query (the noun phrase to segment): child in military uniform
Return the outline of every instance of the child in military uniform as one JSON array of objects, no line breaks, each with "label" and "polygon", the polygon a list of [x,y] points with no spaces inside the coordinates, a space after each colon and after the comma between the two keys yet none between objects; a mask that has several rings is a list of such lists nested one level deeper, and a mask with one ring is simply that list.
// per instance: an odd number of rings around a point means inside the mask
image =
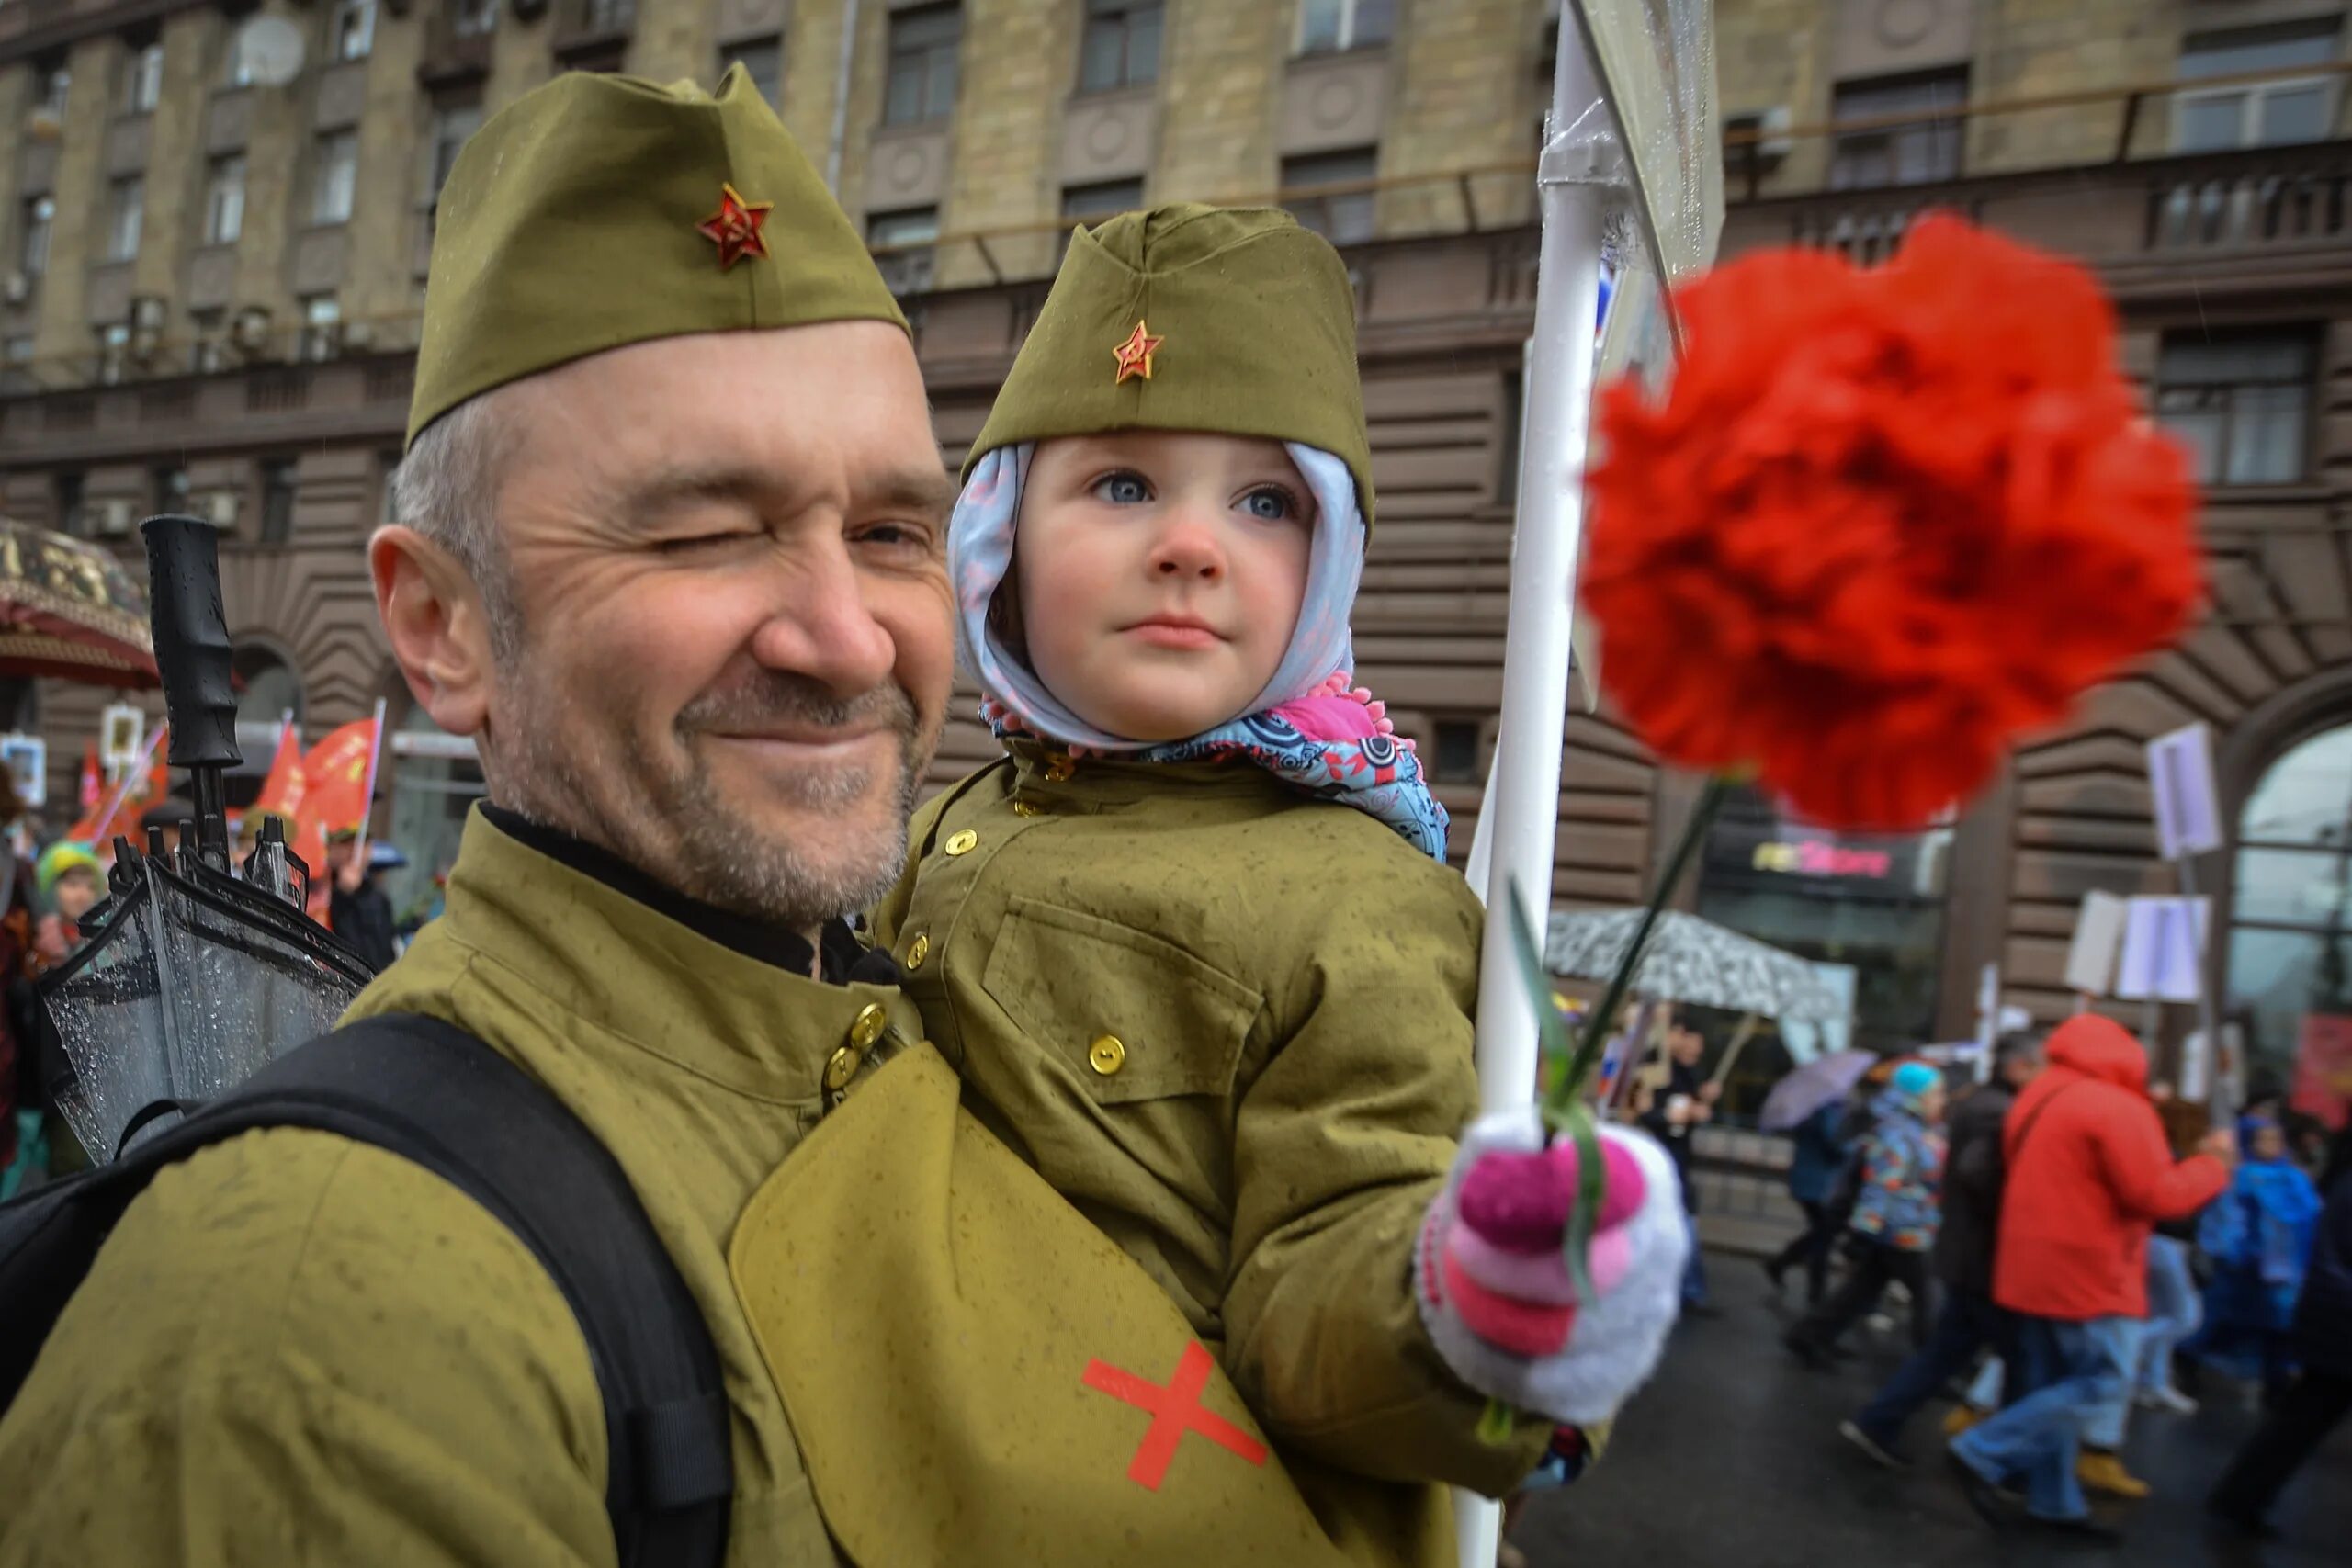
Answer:
[{"label": "child in military uniform", "polygon": [[[1645,1137],[1611,1130],[1604,1228],[1591,1253],[1598,1299],[1578,1303],[1561,1258],[1575,1152],[1546,1148],[1532,1111],[1482,1122],[1456,1147],[1477,1106],[1471,1048],[1481,908],[1445,858],[1446,817],[1378,703],[1352,684],[1350,626],[1374,504],[1348,280],[1335,251],[1281,212],[1175,206],[1120,217],[1080,234],[968,461],[948,546],[963,650],[1006,752],[918,816],[907,875],[875,919],[935,1042],[962,1075],[967,1104],[1172,1296],[1278,1445],[1324,1464],[1396,1483],[1456,1483],[1500,1495],[1610,1414],[1648,1371],[1670,1321],[1684,1248],[1671,1165]],[[1478,1434],[1488,1395],[1526,1413],[1505,1441]]]}]

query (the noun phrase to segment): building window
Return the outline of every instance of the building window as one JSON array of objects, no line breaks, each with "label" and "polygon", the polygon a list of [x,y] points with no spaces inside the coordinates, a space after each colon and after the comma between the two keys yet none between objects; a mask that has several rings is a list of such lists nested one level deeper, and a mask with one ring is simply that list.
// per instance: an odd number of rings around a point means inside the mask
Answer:
[{"label": "building window", "polygon": [[138,254],[143,214],[143,177],[133,175],[114,180],[108,187],[105,258],[108,262],[130,261]]},{"label": "building window", "polygon": [[214,157],[208,164],[203,239],[206,244],[232,244],[241,237],[245,191],[246,157],[241,152]]},{"label": "building window", "polygon": [[66,111],[71,84],[71,71],[62,59],[36,64],[32,107],[35,113],[44,115],[54,120],[62,120]]},{"label": "building window", "polygon": [[1302,225],[1340,245],[1369,240],[1374,232],[1374,193],[1369,189],[1329,189],[1325,187],[1368,186],[1377,174],[1377,149],[1362,149],[1285,159],[1280,168],[1284,204]]},{"label": "building window", "polygon": [[78,472],[62,472],[54,479],[54,496],[59,529],[70,536],[88,536],[88,521],[85,492],[85,476]]},{"label": "building window", "polygon": [[2277,760],[2250,792],[2238,821],[2233,861],[2233,929],[2230,933],[2226,1018],[2244,1019],[2252,1034],[2245,1043],[2250,1100],[2287,1089],[2300,1060],[2334,1048],[2352,1026],[2352,727],[2336,727],[2304,739]]},{"label": "building window", "polygon": [[885,280],[895,295],[922,294],[931,288],[933,274],[934,248],[939,231],[937,208],[927,207],[872,214],[867,220],[867,241]]},{"label": "building window", "polygon": [[1465,716],[1436,719],[1430,761],[1432,783],[1475,784],[1481,782],[1480,765],[1482,728],[1479,719]]},{"label": "building window", "polygon": [[743,66],[762,97],[773,107],[781,107],[782,59],[782,42],[779,36],[723,46],[719,54],[719,74],[722,79],[729,69],[738,63]]},{"label": "building window", "polygon": [[264,545],[283,545],[289,542],[292,535],[296,495],[297,459],[288,457],[265,459],[258,464],[261,492],[261,510],[257,540]]},{"label": "building window", "polygon": [[323,133],[316,141],[311,220],[314,224],[328,225],[347,222],[352,214],[355,192],[358,139],[356,130],[345,130]]},{"label": "building window", "polygon": [[191,311],[189,315],[194,339],[189,366],[197,374],[210,374],[219,372],[227,367],[228,348],[224,338],[225,312],[219,308]]},{"label": "building window", "polygon": [[340,345],[342,320],[338,297],[331,292],[304,297],[300,302],[302,314],[302,325],[300,344],[300,358],[320,362],[333,357]]},{"label": "building window", "polygon": [[1300,6],[1296,53],[1303,55],[1343,51],[1385,43],[1394,30],[1396,0],[1304,0]]},{"label": "building window", "polygon": [[916,124],[945,118],[954,108],[962,25],[960,6],[950,4],[897,11],[889,17],[888,72],[884,112],[885,126]]},{"label": "building window", "polygon": [[[2188,153],[2327,140],[2335,120],[2336,77],[2325,73],[2180,93],[2174,96],[2173,138],[2175,152]],[[2330,65],[2336,58],[2341,18],[2331,18],[2193,36],[2184,40],[2177,76],[2184,80]]]},{"label": "building window", "polygon": [[1081,42],[1080,91],[1092,93],[1150,84],[1158,79],[1164,9],[1161,0],[1087,0],[1085,26]]},{"label": "building window", "polygon": [[1062,219],[1088,222],[1137,209],[1143,206],[1143,180],[1139,177],[1065,186],[1060,199]]},{"label": "building window", "polygon": [[[1861,189],[1941,182],[1956,178],[1961,173],[1964,124],[1956,113],[1967,101],[1967,75],[1964,69],[1837,85],[1833,94],[1832,118],[1837,123],[1868,119],[1888,122],[1838,133],[1832,150],[1829,183],[1831,189]],[[1888,119],[1916,114],[1916,118]]]},{"label": "building window", "polygon": [[2188,448],[2196,480],[2209,486],[2293,483],[2305,478],[2316,355],[2310,333],[2287,331],[2214,336],[2199,332],[2168,335],[2161,346],[2156,378],[2155,408],[2158,420]]},{"label": "building window", "polygon": [[54,197],[43,195],[28,198],[23,205],[23,222],[19,255],[19,268],[28,279],[38,278],[45,273],[49,259],[51,234],[56,210]]},{"label": "building window", "polygon": [[187,514],[191,491],[188,473],[185,467],[166,464],[151,469],[151,510],[153,514]]},{"label": "building window", "polygon": [[496,28],[499,12],[498,0],[452,0],[450,17],[452,34],[458,39],[469,39],[488,36]]},{"label": "building window", "polygon": [[1954,830],[1947,824],[1913,835],[1871,835],[1836,830],[1804,821],[1751,788],[1731,789],[1702,845],[1697,911],[1701,917],[1814,962],[1824,984],[1851,999],[1851,1039],[1813,1036],[1814,1047],[1902,1051],[1934,1038],[1945,945],[1945,904]]},{"label": "building window", "polygon": [[363,59],[371,53],[377,17],[377,0],[339,0],[334,11],[332,42],[334,60],[348,62]]},{"label": "building window", "polygon": [[480,127],[484,117],[480,102],[470,99],[437,103],[434,112],[426,206],[435,206],[463,145]]},{"label": "building window", "polygon": [[98,379],[101,385],[118,385],[125,377],[132,339],[132,330],[128,322],[114,322],[96,329],[98,343]]},{"label": "building window", "polygon": [[159,40],[128,44],[124,54],[119,111],[126,116],[151,114],[155,108],[160,97],[164,62],[164,47]]}]

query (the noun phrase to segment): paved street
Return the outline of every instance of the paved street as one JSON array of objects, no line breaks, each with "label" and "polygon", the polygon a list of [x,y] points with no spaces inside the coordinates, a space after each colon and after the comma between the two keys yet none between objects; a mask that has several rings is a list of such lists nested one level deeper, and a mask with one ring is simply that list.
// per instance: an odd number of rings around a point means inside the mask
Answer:
[{"label": "paved street", "polygon": [[1537,1568],[1690,1568],[1719,1563],[1745,1568],[2031,1568],[2043,1562],[2111,1562],[2143,1568],[2342,1568],[2352,1562],[2352,1429],[2341,1429],[2286,1495],[2278,1515],[2284,1540],[2245,1544],[2207,1531],[2199,1509],[2203,1492],[2256,1419],[2225,1382],[2193,1418],[2135,1413],[2126,1454],[2132,1469],[2158,1488],[2154,1498],[2112,1515],[2130,1533],[2122,1551],[2049,1543],[2022,1532],[1998,1537],[1976,1518],[1941,1472],[1940,1404],[1922,1413],[1906,1437],[1918,1468],[1902,1476],[1875,1468],[1837,1437],[1836,1426],[1902,1357],[1901,1335],[1853,1341],[1866,1353],[1836,1374],[1807,1372],[1775,1343],[1786,1315],[1766,1304],[1761,1275],[1748,1258],[1711,1253],[1709,1261],[1721,1316],[1682,1324],[1657,1381],[1634,1403],[1609,1459],[1580,1484],[1533,1503],[1516,1537]]}]

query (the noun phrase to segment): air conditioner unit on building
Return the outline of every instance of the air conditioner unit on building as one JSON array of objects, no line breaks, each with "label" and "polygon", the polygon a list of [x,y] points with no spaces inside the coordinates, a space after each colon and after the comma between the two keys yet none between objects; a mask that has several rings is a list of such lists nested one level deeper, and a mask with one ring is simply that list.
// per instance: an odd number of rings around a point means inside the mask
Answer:
[{"label": "air conditioner unit on building", "polygon": [[248,307],[236,312],[232,330],[232,340],[238,349],[248,354],[258,353],[266,347],[269,336],[271,317],[268,309],[260,307]]},{"label": "air conditioner unit on building", "polygon": [[1758,127],[1762,135],[1757,148],[1760,157],[1775,163],[1784,159],[1793,151],[1793,138],[1790,133],[1792,124],[1792,112],[1789,105],[1783,104],[1767,108],[1757,117]]},{"label": "air conditioner unit on building", "polygon": [[194,499],[195,513],[223,533],[235,530],[241,510],[241,496],[233,490],[217,490],[205,492]]},{"label": "air conditioner unit on building", "polygon": [[125,537],[131,532],[135,510],[133,502],[124,499],[103,499],[93,503],[90,512],[96,535],[101,537]]},{"label": "air conditioner unit on building", "polygon": [[167,322],[167,304],[163,299],[153,297],[135,297],[131,302],[130,321],[133,328],[160,332]]},{"label": "air conditioner unit on building", "polygon": [[12,306],[24,304],[29,299],[31,292],[31,280],[23,271],[12,271],[0,280],[0,299],[5,299],[6,303]]},{"label": "air conditioner unit on building", "polygon": [[365,352],[372,346],[374,335],[372,324],[365,321],[354,321],[341,324],[341,344],[345,352]]}]

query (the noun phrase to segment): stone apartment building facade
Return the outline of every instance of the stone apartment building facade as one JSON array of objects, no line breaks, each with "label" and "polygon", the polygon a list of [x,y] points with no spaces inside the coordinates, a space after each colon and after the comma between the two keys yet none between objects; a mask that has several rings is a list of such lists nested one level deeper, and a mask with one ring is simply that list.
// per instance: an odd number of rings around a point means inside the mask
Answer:
[{"label": "stone apartment building facade", "polygon": [[[424,863],[444,852],[478,777],[463,750],[413,715],[376,629],[360,554],[400,444],[437,182],[481,118],[563,68],[705,79],[741,60],[836,186],[909,305],[947,456],[959,457],[1039,302],[1069,224],[1153,199],[1284,200],[1339,242],[1355,274],[1382,516],[1357,622],[1362,672],[1425,748],[1465,848],[1495,734],[1523,343],[1532,310],[1532,170],[1556,24],[1553,0],[0,0],[0,513],[122,542],[138,516],[165,503],[214,517],[254,733],[290,707],[313,734],[389,698],[395,730],[384,826]],[[2344,0],[1719,0],[1718,48],[1730,207],[1724,251],[1798,242],[1880,254],[1919,210],[1950,207],[2098,265],[2122,306],[2127,367],[2197,451],[2210,491],[2213,605],[2187,647],[2105,692],[2064,735],[2029,749],[1990,798],[1938,833],[1902,841],[1834,839],[1749,802],[1718,828],[1687,901],[1712,917],[1853,969],[1862,1037],[1883,1042],[1970,1033],[1983,968],[2043,1016],[2064,1011],[2064,948],[2084,890],[2163,890],[2139,749],[2147,737],[2199,719],[2215,729],[2228,814],[2255,813],[2246,845],[2207,868],[2227,928],[2216,968],[2266,1053],[2290,1049],[2352,882],[2352,584],[2344,550],[2352,455],[2352,142],[2346,140]],[[1566,905],[1634,901],[1693,797],[1601,712],[1571,719],[1555,888]],[[105,694],[51,682],[0,691],[1,721],[50,738],[52,799],[63,799]],[[958,726],[939,765],[944,777],[986,753],[977,728]]]}]

